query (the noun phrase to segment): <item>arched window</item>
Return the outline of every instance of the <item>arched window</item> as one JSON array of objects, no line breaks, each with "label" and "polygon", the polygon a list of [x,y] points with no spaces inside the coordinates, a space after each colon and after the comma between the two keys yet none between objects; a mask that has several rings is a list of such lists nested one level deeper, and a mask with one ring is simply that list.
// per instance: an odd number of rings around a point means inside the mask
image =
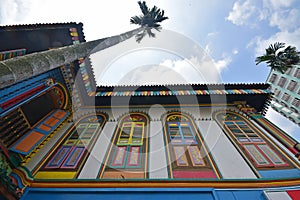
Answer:
[{"label": "arched window", "polygon": [[218,122],[225,131],[249,160],[251,161],[256,168],[260,169],[264,169],[278,167],[288,167],[289,165],[283,157],[264,137],[247,119],[242,116],[232,112],[223,113],[225,112],[220,112],[216,114],[216,118]]},{"label": "arched window", "polygon": [[167,154],[169,158],[169,166],[170,176],[173,178],[215,178],[219,177],[218,173],[206,148],[203,141],[196,128],[194,122],[191,118],[186,115],[179,113],[170,113],[164,117],[165,127],[165,137],[166,145],[168,146],[167,150]]},{"label": "arched window", "polygon": [[131,113],[122,117],[118,124],[111,146],[108,152],[106,162],[101,174],[100,173],[100,178],[109,179],[113,178],[114,179],[120,178],[121,179],[129,179],[131,178],[144,179],[148,178],[147,169],[147,164],[148,132],[148,128],[149,120],[147,116],[143,114],[139,113]]},{"label": "arched window", "polygon": [[39,171],[36,176],[38,178],[47,178],[52,177],[51,172],[56,173],[57,177],[64,178],[75,178],[80,171],[89,152],[92,148],[100,133],[100,131],[104,124],[106,120],[106,116],[101,114],[91,116],[87,116],[78,121],[70,130],[66,136],[59,145],[51,156],[47,160],[43,166]]}]

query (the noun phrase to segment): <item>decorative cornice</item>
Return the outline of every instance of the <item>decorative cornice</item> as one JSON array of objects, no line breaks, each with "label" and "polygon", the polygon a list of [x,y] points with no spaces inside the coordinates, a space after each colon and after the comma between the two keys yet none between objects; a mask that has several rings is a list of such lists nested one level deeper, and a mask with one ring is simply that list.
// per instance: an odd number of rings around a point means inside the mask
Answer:
[{"label": "decorative cornice", "polygon": [[138,91],[133,91],[129,90],[125,91],[106,91],[96,92],[95,96],[99,96],[104,97],[104,96],[108,97],[117,96],[159,96],[186,95],[222,95],[237,94],[235,95],[244,94],[270,94],[270,91],[267,89],[231,89],[225,90],[219,89],[221,90],[158,90],[152,91],[148,90]]}]

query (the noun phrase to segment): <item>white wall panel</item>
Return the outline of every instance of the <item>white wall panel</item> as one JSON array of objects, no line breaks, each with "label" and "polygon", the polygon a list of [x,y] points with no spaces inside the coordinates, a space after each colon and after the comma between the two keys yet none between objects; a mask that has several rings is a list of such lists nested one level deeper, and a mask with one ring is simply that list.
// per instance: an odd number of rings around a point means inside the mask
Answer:
[{"label": "white wall panel", "polygon": [[83,167],[83,168],[78,177],[78,179],[95,179],[97,176],[101,166],[104,161],[106,152],[109,147],[111,143],[112,138],[117,122],[106,122],[106,123],[91,152],[86,162]]},{"label": "white wall panel", "polygon": [[292,198],[286,193],[288,192],[282,191],[267,191],[266,193],[265,191],[265,196],[266,196],[268,200],[292,200]]},{"label": "white wall panel", "polygon": [[161,179],[168,178],[167,164],[167,160],[165,148],[164,139],[161,121],[152,121],[150,124],[150,135],[149,133],[150,146],[148,155],[149,157],[149,175],[150,179]]}]

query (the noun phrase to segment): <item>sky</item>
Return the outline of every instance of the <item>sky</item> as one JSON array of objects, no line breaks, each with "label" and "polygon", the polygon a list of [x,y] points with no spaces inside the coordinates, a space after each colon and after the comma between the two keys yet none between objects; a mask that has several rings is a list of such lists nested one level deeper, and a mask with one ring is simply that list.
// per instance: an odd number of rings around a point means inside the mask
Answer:
[{"label": "sky", "polygon": [[[151,7],[155,5],[164,10],[169,19],[162,23],[163,31],[157,34],[155,39],[144,38],[140,44],[135,43],[134,38],[94,55],[92,59],[97,83],[102,85],[129,84],[163,84],[221,82],[228,83],[261,83],[265,82],[269,73],[269,69],[265,64],[255,65],[255,58],[263,53],[270,44],[278,41],[295,46],[300,50],[300,7],[299,0],[212,0],[208,1],[200,0],[147,0],[147,5]],[[74,0],[0,0],[0,25],[32,24],[39,23],[82,22],[86,41],[117,35],[137,27],[129,23],[130,16],[141,15],[137,2],[133,0],[103,0],[99,1],[89,0],[84,1]],[[269,108],[266,117],[287,132],[300,141],[300,128]]]}]

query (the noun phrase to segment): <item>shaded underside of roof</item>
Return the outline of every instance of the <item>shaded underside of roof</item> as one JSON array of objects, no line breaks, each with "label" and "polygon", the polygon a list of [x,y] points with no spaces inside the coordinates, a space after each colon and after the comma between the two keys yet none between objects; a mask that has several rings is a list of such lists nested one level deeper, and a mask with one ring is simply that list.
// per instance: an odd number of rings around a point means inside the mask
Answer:
[{"label": "shaded underside of roof", "polygon": [[97,92],[102,91],[120,91],[135,90],[139,91],[148,90],[158,90],[162,89],[167,88],[174,90],[182,90],[186,89],[203,90],[209,89],[213,90],[228,89],[250,89],[248,88],[255,89],[268,89],[269,85],[270,84],[262,83],[225,83],[207,84],[194,83],[190,84],[180,84],[160,85],[127,85],[107,86],[98,86],[97,88]]},{"label": "shaded underside of roof", "polygon": [[271,93],[268,89],[269,85],[262,83],[255,84],[189,84],[167,85],[134,86],[106,86],[98,87],[96,93],[96,97],[91,97],[91,101],[97,106],[137,106],[144,105],[149,106],[157,104],[164,105],[184,106],[187,105],[226,105],[241,101],[245,101],[259,112],[264,113],[269,105]]}]

